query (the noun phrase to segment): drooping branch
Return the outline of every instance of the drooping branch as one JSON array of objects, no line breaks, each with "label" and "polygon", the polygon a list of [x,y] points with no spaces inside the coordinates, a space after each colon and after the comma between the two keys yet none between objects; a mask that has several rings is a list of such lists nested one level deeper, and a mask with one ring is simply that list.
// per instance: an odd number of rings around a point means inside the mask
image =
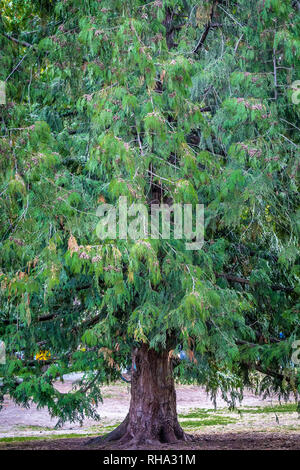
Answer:
[{"label": "drooping branch", "polygon": [[274,370],[268,367],[264,367],[258,362],[259,363],[251,362],[242,362],[242,364],[248,368],[250,370],[255,370],[265,375],[272,377],[276,379],[283,380],[285,379],[287,382],[291,382],[291,376],[287,376],[287,375],[280,372]]},{"label": "drooping branch", "polygon": [[254,367],[257,371],[269,376],[275,378],[282,380],[284,379],[288,382],[290,382],[290,377],[270,369],[271,368],[264,368],[259,365],[260,364],[255,364]]},{"label": "drooping branch", "polygon": [[82,393],[86,393],[94,384],[100,376],[101,375],[101,371],[98,371],[95,375],[93,379],[82,389],[78,390]]}]

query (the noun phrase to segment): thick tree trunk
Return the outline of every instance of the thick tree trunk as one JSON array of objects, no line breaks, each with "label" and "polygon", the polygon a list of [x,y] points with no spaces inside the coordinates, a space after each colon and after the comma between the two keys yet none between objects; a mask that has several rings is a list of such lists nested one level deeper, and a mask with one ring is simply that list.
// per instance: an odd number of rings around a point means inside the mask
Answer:
[{"label": "thick tree trunk", "polygon": [[159,353],[144,344],[136,352],[134,358],[136,369],[132,372],[131,391],[131,399],[129,412],[122,424],[106,437],[107,441],[119,440],[120,444],[130,443],[132,445],[175,442],[189,439],[180,426],[177,418],[176,403],[176,395],[173,376],[172,360],[167,350]]}]

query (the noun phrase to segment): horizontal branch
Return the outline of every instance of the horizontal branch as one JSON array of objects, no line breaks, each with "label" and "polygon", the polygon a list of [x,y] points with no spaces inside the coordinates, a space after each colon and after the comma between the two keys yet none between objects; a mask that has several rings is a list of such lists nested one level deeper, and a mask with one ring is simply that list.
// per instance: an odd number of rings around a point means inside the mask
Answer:
[{"label": "horizontal branch", "polygon": [[212,110],[211,106],[206,106],[201,108],[200,107],[200,112],[208,112],[212,111]]},{"label": "horizontal branch", "polygon": [[[33,320],[36,322],[41,322],[51,320],[58,315],[57,313],[54,313],[50,314],[36,318],[36,319]],[[0,322],[4,325],[15,324],[17,324],[19,320],[13,319],[15,320],[3,320]]]},{"label": "horizontal branch", "polygon": [[75,332],[82,328],[87,328],[93,326],[99,322],[101,318],[101,314],[99,314],[94,317],[90,319],[84,321],[80,324],[72,328],[72,332]]},{"label": "horizontal branch", "polygon": [[259,346],[263,346],[273,344],[277,344],[283,341],[277,338],[271,337],[266,338],[260,333],[256,331],[254,331],[259,342],[257,343],[253,343],[245,340],[241,340],[239,339],[235,341],[237,345],[241,345],[239,346],[245,345],[252,348],[255,347]]},{"label": "horizontal branch", "polygon": [[54,318],[59,315],[57,313],[53,313],[51,314],[50,314],[43,316],[37,318],[37,321],[40,322],[46,321],[50,320]]},{"label": "horizontal branch", "polygon": [[8,39],[12,41],[25,47],[33,47],[35,46],[25,41],[17,39],[6,33],[3,33],[3,37],[4,36]]},{"label": "horizontal branch", "polygon": [[[225,273],[215,273],[216,277],[220,278],[221,276],[229,281],[238,283],[246,285],[250,285],[250,280]],[[277,291],[292,292],[294,291],[294,287],[277,285],[274,285],[270,286],[273,291]]]}]

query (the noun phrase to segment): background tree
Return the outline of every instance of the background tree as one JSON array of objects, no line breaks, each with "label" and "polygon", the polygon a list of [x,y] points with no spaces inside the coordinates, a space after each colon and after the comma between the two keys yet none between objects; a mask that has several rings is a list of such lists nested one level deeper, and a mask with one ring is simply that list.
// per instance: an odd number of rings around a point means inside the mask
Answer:
[{"label": "background tree", "polygon": [[[285,398],[299,391],[299,373],[291,359],[293,341],[299,337],[299,210],[296,177],[299,164],[299,105],[292,103],[292,83],[299,78],[300,28],[297,2],[274,0],[246,2],[170,0],[145,2],[137,0],[24,2],[0,2],[1,79],[7,82],[7,104],[1,108],[1,291],[0,334],[7,347],[7,363],[1,366],[1,398],[6,392],[19,404],[29,406],[30,400],[47,408],[60,421],[97,417],[95,407],[101,399],[100,384],[117,379],[132,355],[135,362],[130,409],[126,420],[107,438],[136,443],[187,439],[177,421],[174,378],[205,385],[214,400],[219,389],[231,407],[242,397],[243,386],[255,386],[260,393],[278,392]],[[205,243],[201,251],[185,251],[185,240],[108,240],[101,243],[96,234],[96,208],[105,201],[114,205],[120,195],[145,204],[180,202],[205,205]],[[86,372],[78,388],[62,395],[52,384],[69,370]],[[189,354],[189,362],[176,364],[173,359],[180,346]],[[44,362],[33,359],[40,349],[51,353]]]}]

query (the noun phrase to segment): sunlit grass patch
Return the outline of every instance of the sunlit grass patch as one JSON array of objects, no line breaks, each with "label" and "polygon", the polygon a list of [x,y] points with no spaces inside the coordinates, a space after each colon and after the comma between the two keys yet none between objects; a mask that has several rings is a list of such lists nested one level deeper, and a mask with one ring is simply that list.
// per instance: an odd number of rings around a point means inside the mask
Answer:
[{"label": "sunlit grass patch", "polygon": [[0,438],[0,444],[3,443],[20,442],[27,441],[46,440],[53,439],[74,438],[78,438],[87,437],[98,436],[94,434],[80,434],[72,433],[70,434],[59,434],[61,435],[55,434],[51,435],[35,436],[22,436],[10,437]]},{"label": "sunlit grass patch", "polygon": [[208,414],[214,412],[213,410],[205,409],[196,409],[186,414],[179,414],[179,418],[207,418]]},{"label": "sunlit grass patch", "polygon": [[[6,437],[0,438],[0,444],[4,443],[8,443],[28,441],[44,440],[55,439],[78,438],[93,437],[97,437],[102,435],[103,437],[109,433],[117,427],[121,423],[117,423],[113,425],[103,426],[92,426],[88,428],[89,432],[83,433],[70,433],[45,435],[33,436],[24,436]],[[37,430],[50,430],[53,428],[43,428],[39,426],[23,426],[24,429]]]},{"label": "sunlit grass patch", "polygon": [[263,407],[250,407],[239,409],[238,412],[245,413],[255,414],[270,413],[288,413],[297,412],[297,404],[295,403],[286,403],[281,405],[279,404],[274,406],[270,405]]},{"label": "sunlit grass patch", "polygon": [[214,417],[208,417],[207,419],[197,420],[189,420],[181,421],[180,423],[183,428],[199,428],[205,426],[210,426],[225,425],[229,424],[236,423],[237,419],[226,417],[220,416],[216,416]]}]

